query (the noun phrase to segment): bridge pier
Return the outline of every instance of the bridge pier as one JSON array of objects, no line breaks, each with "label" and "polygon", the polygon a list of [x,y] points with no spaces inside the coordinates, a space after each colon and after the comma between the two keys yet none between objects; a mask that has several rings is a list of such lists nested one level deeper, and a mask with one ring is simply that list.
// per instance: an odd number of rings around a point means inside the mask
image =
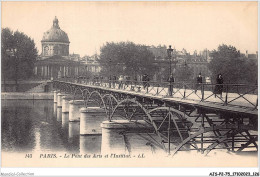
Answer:
[{"label": "bridge pier", "polygon": [[101,123],[102,131],[101,154],[109,154],[113,153],[120,154],[130,154],[132,153],[134,149],[132,148],[138,149],[137,152],[141,150],[144,150],[141,152],[151,152],[151,147],[148,145],[149,143],[147,139],[140,138],[135,138],[135,136],[133,136],[133,133],[137,134],[152,133],[154,130],[153,126],[152,126],[145,121],[141,120],[136,122],[131,122],[127,120],[114,120],[116,121],[108,122],[110,121],[105,121]]},{"label": "bridge pier", "polygon": [[66,127],[69,121],[69,114],[67,113],[62,112],[62,127]]},{"label": "bridge pier", "polygon": [[53,106],[53,115],[56,119],[57,115],[57,103],[54,103]]},{"label": "bridge pier", "polygon": [[79,129],[80,125],[79,122],[69,122],[69,139],[73,139],[72,138],[79,135]]},{"label": "bridge pier", "polygon": [[105,110],[99,107],[90,107],[86,108],[81,108],[80,111],[80,133],[81,135],[94,134],[101,134],[101,130],[100,123],[106,120],[107,120],[106,114]]},{"label": "bridge pier", "polygon": [[57,121],[61,122],[62,120],[62,112],[61,107],[57,107]]},{"label": "bridge pier", "polygon": [[84,100],[73,100],[69,101],[69,121],[79,121],[80,119],[80,108],[84,107]]},{"label": "bridge pier", "polygon": [[69,101],[74,99],[71,97],[73,96],[62,96],[62,113],[69,113]]},{"label": "bridge pier", "polygon": [[57,103],[57,95],[59,92],[55,90],[53,93],[54,93],[54,103]]},{"label": "bridge pier", "polygon": [[57,96],[57,107],[62,107],[62,97],[65,96],[66,96],[66,94],[60,93],[58,93]]}]

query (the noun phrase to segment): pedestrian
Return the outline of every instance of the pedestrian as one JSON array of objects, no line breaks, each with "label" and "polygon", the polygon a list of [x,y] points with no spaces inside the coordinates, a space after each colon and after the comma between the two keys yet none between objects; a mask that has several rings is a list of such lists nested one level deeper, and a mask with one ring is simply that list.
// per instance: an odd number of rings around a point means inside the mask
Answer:
[{"label": "pedestrian", "polygon": [[201,86],[202,82],[202,77],[200,72],[199,75],[198,75],[195,87],[195,93],[196,93],[198,88]]},{"label": "pedestrian", "polygon": [[130,83],[130,77],[129,76],[125,76],[124,78],[125,84],[126,89],[129,85]]},{"label": "pedestrian", "polygon": [[103,80],[103,76],[99,76],[99,83],[102,84]]},{"label": "pedestrian", "polygon": [[98,81],[98,76],[96,75],[94,75],[93,79],[93,83],[91,84],[96,85],[97,85]]},{"label": "pedestrian", "polygon": [[112,84],[113,88],[115,88],[115,84],[117,80],[117,77],[114,75],[112,78]]},{"label": "pedestrian", "polygon": [[134,85],[136,88],[137,82],[138,80],[136,74],[133,79]]},{"label": "pedestrian", "polygon": [[170,97],[171,95],[172,97],[173,89],[174,78],[172,73],[168,79],[169,85],[168,92]]},{"label": "pedestrian", "polygon": [[147,74],[144,74],[142,78],[143,86],[144,90],[147,89],[148,89],[149,85],[149,83],[148,83],[150,79],[149,78]]},{"label": "pedestrian", "polygon": [[214,91],[215,97],[216,99],[216,95],[219,94],[220,94],[220,98],[222,98],[223,86],[223,79],[222,74],[218,74],[217,78],[216,79],[216,85]]},{"label": "pedestrian", "polygon": [[121,89],[123,86],[124,76],[122,75],[120,75],[119,80],[119,85],[118,89]]},{"label": "pedestrian", "polygon": [[143,86],[144,90],[146,86],[146,75],[145,73],[142,77]]}]

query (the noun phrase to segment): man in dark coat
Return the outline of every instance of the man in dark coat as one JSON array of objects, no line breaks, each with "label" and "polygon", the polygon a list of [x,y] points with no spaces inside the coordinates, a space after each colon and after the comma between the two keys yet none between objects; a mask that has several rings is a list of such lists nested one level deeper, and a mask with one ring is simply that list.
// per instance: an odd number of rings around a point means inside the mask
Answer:
[{"label": "man in dark coat", "polygon": [[150,79],[149,78],[147,74],[144,74],[142,78],[143,86],[145,90],[147,88],[148,90],[149,84],[150,83],[148,83]]},{"label": "man in dark coat", "polygon": [[172,96],[173,90],[173,88],[174,78],[172,73],[168,79],[169,84],[168,93],[169,91],[169,96]]},{"label": "man in dark coat", "polygon": [[114,75],[112,78],[112,87],[115,88],[116,80],[117,82],[117,77]]},{"label": "man in dark coat", "polygon": [[198,75],[196,84],[195,89],[195,93],[196,93],[198,88],[199,88],[202,83],[202,77],[200,72],[199,75]]}]

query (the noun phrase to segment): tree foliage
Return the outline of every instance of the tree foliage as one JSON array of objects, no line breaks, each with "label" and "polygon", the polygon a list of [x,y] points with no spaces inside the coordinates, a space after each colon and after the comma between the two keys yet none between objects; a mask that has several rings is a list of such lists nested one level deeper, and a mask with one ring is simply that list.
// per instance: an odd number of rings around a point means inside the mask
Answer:
[{"label": "tree foliage", "polygon": [[132,42],[122,42],[116,43],[112,42],[108,42],[103,46],[100,51],[100,57],[99,61],[102,67],[102,71],[101,72],[105,75],[109,76],[110,75],[127,75],[132,77],[133,78],[139,75],[148,74],[151,78],[155,73],[157,68],[154,64],[155,57],[154,56],[147,48],[146,46],[142,45],[137,45]]},{"label": "tree foliage", "polygon": [[223,44],[218,47],[218,50],[214,50],[211,55],[212,56],[212,60],[209,64],[209,68],[212,74],[212,79],[215,80],[218,74],[222,73],[224,80],[224,82],[229,83],[248,83],[255,84],[257,80],[257,61],[255,61],[251,59],[246,58],[245,56],[240,54],[240,53],[236,48],[232,46],[228,46]]},{"label": "tree foliage", "polygon": [[183,66],[177,68],[175,73],[176,81],[179,82],[188,82],[192,81],[193,77],[192,79],[193,75],[193,69],[187,65],[183,65]]},{"label": "tree foliage", "polygon": [[2,79],[16,80],[30,78],[33,74],[33,70],[34,64],[36,60],[37,54],[37,49],[36,49],[34,41],[29,37],[23,33],[18,31],[14,32],[12,31],[8,28],[4,28],[3,27],[1,36],[2,38],[1,44],[2,66]]},{"label": "tree foliage", "polygon": [[[176,67],[176,69],[173,68],[175,67],[173,64],[172,68],[172,72],[174,79],[175,77],[175,82],[189,82],[193,80],[193,72],[194,72],[192,67],[191,67],[186,64],[182,64],[182,65]],[[170,71],[169,67],[166,67],[162,73],[163,81],[167,81],[170,75]]]}]

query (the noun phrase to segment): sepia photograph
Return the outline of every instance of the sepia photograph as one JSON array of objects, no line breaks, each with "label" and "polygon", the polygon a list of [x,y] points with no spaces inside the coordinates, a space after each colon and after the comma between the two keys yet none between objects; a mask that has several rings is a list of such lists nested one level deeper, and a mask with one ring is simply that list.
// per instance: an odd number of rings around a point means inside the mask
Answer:
[{"label": "sepia photograph", "polygon": [[[181,175],[196,175],[191,171],[184,168],[192,168],[199,171],[199,168],[208,168],[202,175],[211,176],[259,176],[258,141],[258,1],[250,1],[130,1],[1,1],[1,168],[5,169],[0,176],[34,176],[47,174],[47,172],[23,171],[22,168],[31,168],[104,167],[123,168],[169,167],[173,169],[168,175],[174,176],[180,174],[173,168],[182,168]],[[228,169],[221,171],[213,168],[242,168],[234,171]],[[20,171],[8,172],[9,168],[20,168]],[[86,171],[80,174],[87,175]]]}]

